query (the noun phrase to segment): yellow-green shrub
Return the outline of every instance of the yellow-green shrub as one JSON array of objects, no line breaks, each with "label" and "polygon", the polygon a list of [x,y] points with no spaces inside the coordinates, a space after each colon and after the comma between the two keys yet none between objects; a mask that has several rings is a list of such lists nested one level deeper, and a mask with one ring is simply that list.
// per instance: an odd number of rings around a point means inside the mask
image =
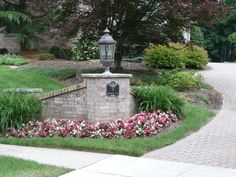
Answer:
[{"label": "yellow-green shrub", "polygon": [[169,76],[168,81],[168,85],[173,88],[180,91],[187,90],[193,88],[201,87],[200,86],[203,80],[201,76],[193,73],[187,72],[178,72],[174,74]]},{"label": "yellow-green shrub", "polygon": [[178,54],[177,50],[174,49],[170,47],[163,45],[155,45],[157,46],[152,46],[145,49],[144,60],[147,65],[154,68],[173,69],[177,68],[181,68],[181,69],[185,67],[185,65],[182,57]]},{"label": "yellow-green shrub", "polygon": [[203,48],[196,46],[191,46],[191,48],[190,46],[186,52],[184,52],[185,56],[185,63],[187,68],[197,69],[201,69],[208,64],[208,52]]},{"label": "yellow-green shrub", "polygon": [[176,50],[180,56],[184,61],[187,68],[197,69],[201,69],[208,64],[208,53],[204,48],[196,46],[197,45],[191,46],[187,46],[183,44],[179,43],[171,43],[170,42],[169,47]]}]

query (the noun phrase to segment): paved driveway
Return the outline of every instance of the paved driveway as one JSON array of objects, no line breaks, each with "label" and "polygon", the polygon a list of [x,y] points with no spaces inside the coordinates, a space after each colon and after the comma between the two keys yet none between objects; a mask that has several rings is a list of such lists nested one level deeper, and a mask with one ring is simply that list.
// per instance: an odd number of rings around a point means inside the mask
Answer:
[{"label": "paved driveway", "polygon": [[219,91],[223,93],[224,99],[224,104],[222,109],[212,121],[202,128],[199,132],[195,133],[184,139],[174,144],[164,148],[145,154],[144,157],[149,158],[167,160],[191,163],[214,166],[236,169],[236,64],[222,63],[212,63],[208,65],[213,69],[201,72],[206,79],[206,80]]}]

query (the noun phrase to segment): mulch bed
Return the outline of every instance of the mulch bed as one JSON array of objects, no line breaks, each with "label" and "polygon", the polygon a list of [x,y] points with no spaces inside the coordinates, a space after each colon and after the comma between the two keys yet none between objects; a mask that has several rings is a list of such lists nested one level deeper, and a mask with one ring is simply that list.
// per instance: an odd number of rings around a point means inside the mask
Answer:
[{"label": "mulch bed", "polygon": [[[216,111],[221,109],[221,108],[223,104],[223,98],[221,93],[213,89],[194,89],[196,90],[187,91],[183,92],[183,95],[186,97],[187,101],[195,105],[196,105],[210,109],[212,109]],[[197,94],[203,95],[206,99],[207,100],[203,100],[196,97],[196,93]]]}]

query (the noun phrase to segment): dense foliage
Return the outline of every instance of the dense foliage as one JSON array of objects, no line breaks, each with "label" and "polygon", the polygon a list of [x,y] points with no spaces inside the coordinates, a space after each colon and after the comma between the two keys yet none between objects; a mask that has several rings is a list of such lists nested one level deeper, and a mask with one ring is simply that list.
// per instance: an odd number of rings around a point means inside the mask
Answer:
[{"label": "dense foliage", "polygon": [[168,77],[168,85],[173,88],[179,91],[182,91],[187,90],[192,88],[196,88],[200,87],[201,84],[203,80],[201,76],[193,73],[187,72],[178,72],[174,74],[173,74]]},{"label": "dense foliage", "polygon": [[[149,45],[149,43],[166,43],[170,41],[176,42],[177,41],[183,41],[182,32],[183,27],[187,27],[191,26],[191,22],[195,22],[201,24],[207,23],[209,25],[213,23],[217,16],[223,13],[223,5],[214,1],[208,0],[204,1],[200,0],[178,0],[174,1],[158,0],[138,0],[134,1],[116,0],[111,1],[109,0],[100,1],[88,0],[83,0],[84,6],[82,6],[76,11],[79,19],[79,26],[83,28],[84,34],[87,38],[89,38],[100,35],[106,26],[111,30],[113,36],[117,41],[116,61],[115,64],[116,67],[121,67],[121,60],[124,53],[124,46],[130,46],[133,44],[137,44],[145,47]],[[85,7],[91,7],[89,8],[83,8]]]},{"label": "dense foliage", "polygon": [[53,46],[52,48],[51,46],[50,53],[53,54],[56,58],[63,59],[68,59],[68,60],[72,59],[72,57],[73,53],[72,53],[71,49],[66,48],[62,47]]},{"label": "dense foliage", "polygon": [[204,49],[197,46],[191,46],[186,52],[182,53],[183,58],[184,56],[185,63],[187,68],[198,69],[203,69],[203,67],[205,67],[208,63],[208,52]]},{"label": "dense foliage", "polygon": [[20,65],[27,64],[28,62],[24,57],[17,55],[11,55],[5,54],[7,55],[0,55],[0,66],[1,64],[4,65]]},{"label": "dense foliage", "polygon": [[205,42],[204,35],[202,31],[201,27],[197,26],[192,26],[191,33],[191,44],[193,44],[201,47],[205,47]]},{"label": "dense foliage", "polygon": [[0,55],[5,54],[9,53],[7,52],[9,51],[5,48],[0,48]]},{"label": "dense foliage", "polygon": [[197,69],[201,69],[208,64],[208,54],[206,50],[200,47],[196,46],[188,46],[178,43],[170,43],[169,46],[163,45],[152,46],[146,49],[145,48],[144,59],[145,63],[149,66],[154,68],[167,69],[182,69],[186,67],[188,68]]},{"label": "dense foliage", "polygon": [[99,51],[98,44],[96,40],[91,40],[83,37],[82,32],[79,32],[77,36],[73,45],[74,45],[72,49],[73,53],[73,57],[74,59],[79,61],[84,60],[98,59],[99,57]]},{"label": "dense foliage", "polygon": [[156,46],[152,46],[146,49],[145,48],[144,59],[145,63],[149,66],[154,68],[173,69],[179,68],[181,69],[185,67],[184,61],[182,57],[173,49],[168,47],[169,46],[162,45],[158,45]]},{"label": "dense foliage", "polygon": [[185,103],[185,99],[172,89],[168,87],[162,86],[152,85],[150,86],[135,86],[131,89],[137,97],[138,107],[139,111],[152,111],[158,109],[160,109],[164,111],[171,111],[177,115],[178,117],[182,117],[183,115],[183,111]]},{"label": "dense foliage", "polygon": [[42,106],[40,101],[34,96],[25,94],[15,93],[0,93],[0,131],[5,131],[10,127],[15,126],[13,127],[17,127],[23,123],[27,123],[29,121],[33,119],[39,119],[40,117]]}]

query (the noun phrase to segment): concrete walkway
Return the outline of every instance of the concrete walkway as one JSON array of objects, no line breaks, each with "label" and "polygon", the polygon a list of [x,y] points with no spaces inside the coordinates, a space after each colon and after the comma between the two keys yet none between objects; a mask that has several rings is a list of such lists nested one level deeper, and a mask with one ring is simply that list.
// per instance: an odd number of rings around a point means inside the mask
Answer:
[{"label": "concrete walkway", "polygon": [[224,168],[201,166],[203,165],[190,164],[157,160],[142,158],[122,156],[118,155],[119,156],[113,156],[97,163],[87,167],[80,170],[77,170],[60,177],[236,177],[236,169],[228,169]]},{"label": "concrete walkway", "polygon": [[214,166],[236,169],[236,64],[223,63],[217,64],[212,64],[212,63],[208,65],[213,69],[202,72],[208,83],[215,87],[218,91],[222,92],[224,97],[224,104],[222,109],[216,117],[212,121],[202,128],[199,132],[195,133],[184,139],[168,147],[145,154],[144,157],[149,158],[167,160],[182,162]]},{"label": "concrete walkway", "polygon": [[43,164],[53,165],[61,167],[64,167],[72,169],[80,169],[100,161],[109,157],[111,157],[111,155],[98,153],[94,153],[77,151],[70,150],[50,149],[46,148],[28,147],[23,146],[7,145],[0,144],[0,155],[9,156],[20,158],[28,160],[32,160]]}]

